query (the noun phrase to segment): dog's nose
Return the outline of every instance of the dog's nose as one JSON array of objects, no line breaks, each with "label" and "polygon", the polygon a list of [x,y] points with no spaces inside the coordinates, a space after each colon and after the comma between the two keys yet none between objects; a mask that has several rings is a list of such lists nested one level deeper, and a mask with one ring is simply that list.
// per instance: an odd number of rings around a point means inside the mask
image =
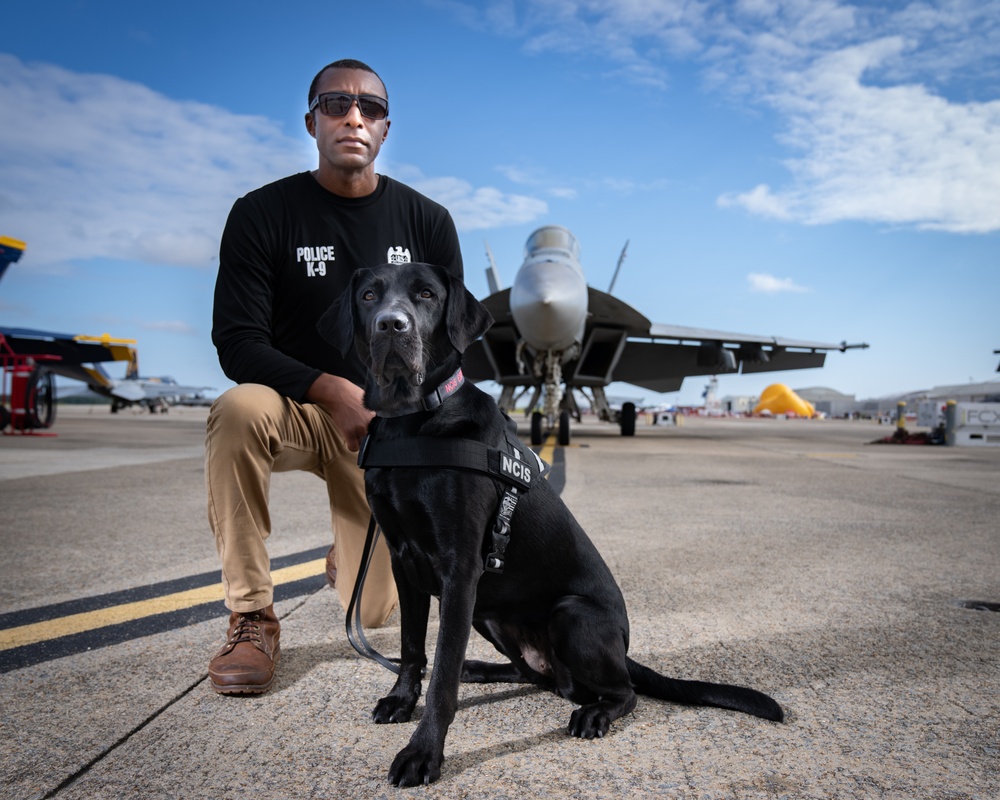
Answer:
[{"label": "dog's nose", "polygon": [[375,322],[376,330],[380,333],[385,333],[390,335],[407,332],[410,328],[410,322],[408,316],[399,311],[384,311],[377,315]]}]

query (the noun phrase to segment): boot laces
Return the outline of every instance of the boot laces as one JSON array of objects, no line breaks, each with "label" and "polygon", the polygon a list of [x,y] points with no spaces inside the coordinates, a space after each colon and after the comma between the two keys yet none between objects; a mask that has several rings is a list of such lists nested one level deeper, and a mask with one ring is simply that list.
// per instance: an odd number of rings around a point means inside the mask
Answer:
[{"label": "boot laces", "polygon": [[261,628],[259,624],[260,616],[256,614],[250,615],[240,615],[237,621],[229,640],[229,645],[233,645],[243,642],[248,642],[261,643],[261,636],[260,632]]}]

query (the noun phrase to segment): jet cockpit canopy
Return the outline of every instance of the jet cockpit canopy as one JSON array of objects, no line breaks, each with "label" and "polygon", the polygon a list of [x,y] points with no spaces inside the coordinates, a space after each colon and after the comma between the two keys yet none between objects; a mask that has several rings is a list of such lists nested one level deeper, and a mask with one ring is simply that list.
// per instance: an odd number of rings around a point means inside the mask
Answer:
[{"label": "jet cockpit canopy", "polygon": [[556,251],[566,255],[575,261],[579,262],[580,250],[576,237],[568,230],[559,226],[545,226],[535,231],[527,240],[525,246],[525,259],[544,251]]}]

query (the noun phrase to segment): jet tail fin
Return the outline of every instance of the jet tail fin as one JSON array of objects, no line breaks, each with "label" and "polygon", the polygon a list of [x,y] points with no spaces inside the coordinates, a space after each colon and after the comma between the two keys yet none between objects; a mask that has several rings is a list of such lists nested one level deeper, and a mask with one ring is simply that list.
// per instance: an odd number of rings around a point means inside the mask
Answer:
[{"label": "jet tail fin", "polygon": [[490,295],[495,294],[501,290],[499,278],[492,252],[487,242],[484,239],[489,266],[486,270],[486,274],[489,287]]},{"label": "jet tail fin", "polygon": [[614,286],[625,258],[629,240],[627,240],[620,254],[612,280],[606,294],[612,294]]},{"label": "jet tail fin", "polygon": [[3,277],[8,267],[20,259],[26,247],[24,242],[5,236],[0,236],[0,280]]},{"label": "jet tail fin", "polygon": [[126,380],[140,380],[138,360],[138,356],[137,351],[133,350],[129,359],[125,377]]}]

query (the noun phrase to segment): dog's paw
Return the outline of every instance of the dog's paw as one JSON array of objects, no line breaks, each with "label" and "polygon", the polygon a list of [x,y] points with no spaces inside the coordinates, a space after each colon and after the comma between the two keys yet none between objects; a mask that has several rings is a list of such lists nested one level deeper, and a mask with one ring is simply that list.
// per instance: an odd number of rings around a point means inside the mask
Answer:
[{"label": "dog's paw", "polygon": [[443,754],[440,748],[434,748],[416,744],[412,742],[397,754],[391,766],[389,773],[389,780],[394,786],[407,787],[431,783],[440,777]]},{"label": "dog's paw", "polygon": [[394,695],[390,695],[380,699],[372,713],[372,719],[379,724],[409,722],[416,703]]},{"label": "dog's paw", "polygon": [[568,732],[575,737],[587,739],[602,738],[610,728],[611,718],[608,712],[597,704],[577,708],[572,714],[568,728]]}]

